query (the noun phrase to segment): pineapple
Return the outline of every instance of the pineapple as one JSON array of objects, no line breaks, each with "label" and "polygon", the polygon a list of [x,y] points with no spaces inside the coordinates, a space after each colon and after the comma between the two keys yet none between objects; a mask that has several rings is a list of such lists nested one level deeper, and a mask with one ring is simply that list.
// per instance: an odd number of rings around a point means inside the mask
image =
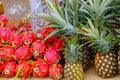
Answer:
[{"label": "pineapple", "polygon": [[[84,17],[88,20],[89,26],[90,27],[82,25],[83,27],[81,31],[81,33],[88,37],[90,41],[89,40],[90,44],[91,42],[90,47],[91,45],[96,52],[97,50],[95,58],[95,62],[96,70],[99,76],[100,75],[102,77],[108,78],[106,77],[112,77],[118,73],[117,68],[117,50],[113,47],[115,47],[115,43],[112,42],[114,42],[113,37],[113,35],[109,34],[108,36],[107,33],[109,31],[112,31],[107,27],[111,25],[110,24],[115,22],[114,18],[116,17],[116,14],[113,9],[116,8],[118,8],[118,4],[117,1],[111,0],[79,0],[80,5],[81,3],[81,9],[80,7],[81,12],[85,14],[86,16]],[[108,31],[106,31],[107,29]]]},{"label": "pineapple", "polygon": [[[79,58],[79,60],[82,64],[84,71],[84,72],[88,70],[91,66],[94,61],[94,58],[93,58],[94,52],[90,47],[87,46],[89,45],[85,45],[81,48],[81,52],[83,52],[83,54],[81,58]],[[91,54],[92,54],[93,54],[92,56]]]},{"label": "pineapple", "polygon": [[[117,34],[117,38],[118,46],[119,46],[120,46],[120,29],[116,30]],[[120,74],[120,47],[119,47],[118,52],[118,68]]]},{"label": "pineapple", "polygon": [[120,74],[120,49],[119,47],[118,56],[118,68]]},{"label": "pineapple", "polygon": [[89,26],[85,25],[87,26],[80,24],[83,26],[81,30],[81,33],[88,37],[89,39],[90,47],[91,45],[93,49],[97,51],[96,55],[95,56],[95,64],[96,70],[99,76],[103,77],[104,78],[109,78],[115,76],[117,73],[118,75],[117,67],[118,69],[117,65],[118,67],[117,60],[117,52],[116,54],[114,50],[113,50],[115,42],[114,37],[112,34],[107,34],[106,30],[100,30],[94,26],[94,25],[91,20],[92,19],[88,19]]},{"label": "pineapple", "polygon": [[83,46],[79,44],[77,38],[69,37],[67,37],[66,40],[65,53],[64,51],[65,58],[66,64],[65,62],[64,70],[64,74],[65,80],[83,80],[83,69],[82,64],[83,63],[79,62],[79,58],[82,56],[82,52],[80,52],[80,48]]},{"label": "pineapple", "polygon": [[[51,13],[45,14],[38,14],[37,17],[41,19],[43,19],[51,23],[52,24],[48,25],[56,28],[58,29],[52,33],[51,34],[47,36],[45,40],[53,35],[57,35],[55,34],[62,36],[60,35],[64,35],[71,36],[71,34],[80,34],[79,27],[78,28],[79,24],[80,21],[78,21],[82,18],[77,17],[81,14],[78,8],[80,7],[80,3],[79,5],[78,0],[65,0],[64,4],[65,3],[66,4],[64,9],[60,9],[56,3],[53,3],[49,0],[46,0],[46,3],[48,8],[50,12]],[[82,50],[83,52],[84,50],[84,54],[82,58],[81,56],[80,63],[82,60],[82,64],[84,65],[84,71],[85,71],[90,67],[92,59],[91,61],[90,50],[87,46],[88,45],[85,45]],[[55,0],[54,0],[54,2],[57,1]]]}]

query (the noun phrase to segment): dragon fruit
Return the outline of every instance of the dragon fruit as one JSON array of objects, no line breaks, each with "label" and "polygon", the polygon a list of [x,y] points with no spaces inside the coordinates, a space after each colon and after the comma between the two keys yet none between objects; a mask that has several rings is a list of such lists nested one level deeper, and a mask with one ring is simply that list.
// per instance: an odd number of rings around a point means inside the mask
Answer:
[{"label": "dragon fruit", "polygon": [[32,65],[27,61],[21,61],[17,66],[18,77],[19,76],[23,78],[24,78],[30,75],[31,73],[31,67]]},{"label": "dragon fruit", "polygon": [[1,30],[0,28],[0,42],[4,44],[5,44],[9,42],[11,36],[13,36],[13,32],[11,30],[5,29]]},{"label": "dragon fruit", "polygon": [[39,60],[34,62],[32,68],[33,76],[38,77],[46,77],[48,75],[49,67],[49,66],[44,60],[40,59]]},{"label": "dragon fruit", "polygon": [[31,53],[31,49],[27,46],[22,46],[18,48],[15,52],[15,60],[19,60],[17,61],[22,60],[29,60],[31,58],[32,54]]},{"label": "dragon fruit", "polygon": [[4,57],[4,48],[0,48],[0,59],[2,59],[3,61]]},{"label": "dragon fruit", "polygon": [[58,51],[62,50],[62,49],[64,45],[64,40],[63,39],[59,39],[57,40],[53,43],[51,47],[57,50]]},{"label": "dragon fruit", "polygon": [[4,62],[3,66],[1,67],[2,75],[2,76],[7,77],[14,77],[16,75],[16,71],[17,65],[15,62],[11,61],[7,62]]},{"label": "dragon fruit", "polygon": [[4,59],[0,58],[0,73],[2,73],[2,70],[3,60]]},{"label": "dragon fruit", "polygon": [[15,36],[11,36],[9,44],[15,48],[15,49],[21,46],[22,42],[21,37],[21,35],[13,35]]},{"label": "dragon fruit", "polygon": [[14,60],[14,56],[15,52],[14,48],[9,46],[5,46],[7,47],[3,47],[4,53],[3,52],[4,56],[3,56],[5,61],[10,61]]},{"label": "dragon fruit", "polygon": [[54,65],[50,65],[49,72],[49,76],[52,78],[59,80],[63,75],[63,67],[59,64],[52,64]]},{"label": "dragon fruit", "polygon": [[[49,34],[55,30],[56,29],[52,28],[48,27],[49,28],[43,28],[41,32],[41,40],[44,40]],[[53,36],[49,38],[44,42],[49,43],[50,43],[50,44],[57,40],[57,37],[55,36]],[[40,33],[39,32],[39,34],[40,34]]]},{"label": "dragon fruit", "polygon": [[0,16],[0,26],[3,27],[8,23],[8,19],[6,17],[2,16]]},{"label": "dragon fruit", "polygon": [[41,41],[37,41],[39,40],[35,41],[32,45],[32,50],[34,58],[35,57],[39,57],[43,55],[45,53],[46,49],[46,45]]},{"label": "dragon fruit", "polygon": [[58,63],[61,58],[60,57],[60,53],[58,51],[51,47],[52,48],[50,48],[45,52],[44,57],[45,61],[49,64],[54,64]]},{"label": "dragon fruit", "polygon": [[36,37],[34,33],[30,31],[26,32],[25,31],[25,35],[24,33],[22,39],[23,44],[28,45],[26,46],[30,46],[36,39]]}]

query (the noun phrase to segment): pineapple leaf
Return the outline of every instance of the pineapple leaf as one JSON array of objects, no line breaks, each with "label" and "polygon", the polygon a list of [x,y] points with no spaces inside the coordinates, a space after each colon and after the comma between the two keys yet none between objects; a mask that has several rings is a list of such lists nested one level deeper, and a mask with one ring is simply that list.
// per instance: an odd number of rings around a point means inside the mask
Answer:
[{"label": "pineapple leaf", "polygon": [[119,29],[114,30],[118,33],[117,36],[117,38],[116,39],[119,44],[117,45],[120,45],[120,29]]},{"label": "pineapple leaf", "polygon": [[88,26],[86,25],[87,26],[81,25],[82,26],[81,30],[82,32],[81,33],[88,37],[89,39],[90,37],[90,41],[87,42],[91,44],[88,46],[92,46],[94,49],[103,54],[106,54],[110,52],[114,46],[115,42],[114,36],[111,34],[107,34],[107,31],[105,30],[100,31],[98,28],[97,29],[89,18],[88,21]]},{"label": "pineapple leaf", "polygon": [[88,17],[86,18],[91,18],[94,23],[95,21],[95,26],[98,27],[102,27],[100,26],[107,23],[105,22],[110,23],[110,21],[109,20],[113,18],[113,16],[114,18],[116,14],[112,13],[114,7],[115,9],[115,6],[116,6],[117,9],[118,7],[119,6],[113,5],[114,3],[115,5],[115,1],[113,0],[79,0],[79,3],[83,6],[80,7],[80,11],[88,15],[85,16],[85,18]]},{"label": "pineapple leaf", "polygon": [[[58,33],[62,33],[71,35],[73,33],[79,33],[79,29],[70,23],[69,20],[68,14],[69,14],[65,9],[61,11],[59,7],[56,2],[56,0],[54,0],[54,3],[51,2],[53,1],[47,0],[46,0],[46,4],[50,12],[51,13],[45,14],[46,13],[42,14],[38,14],[37,17],[41,19],[43,19],[49,22],[50,22],[52,27],[55,27],[60,30],[55,32],[57,34]],[[53,35],[52,32],[49,36],[48,34],[49,37]]]},{"label": "pineapple leaf", "polygon": [[65,46],[65,50],[64,55],[65,53],[65,59],[69,62],[74,62],[78,61],[81,56],[82,58],[83,53],[80,51],[84,44],[80,44],[78,41],[78,35],[74,35],[70,37],[65,37],[66,45]]}]

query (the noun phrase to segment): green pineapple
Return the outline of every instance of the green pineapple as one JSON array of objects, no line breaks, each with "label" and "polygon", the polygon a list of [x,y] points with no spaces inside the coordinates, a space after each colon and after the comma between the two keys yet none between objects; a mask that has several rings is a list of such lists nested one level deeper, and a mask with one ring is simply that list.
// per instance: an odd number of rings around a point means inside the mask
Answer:
[{"label": "green pineapple", "polygon": [[77,38],[75,38],[75,34],[73,37],[67,37],[66,40],[65,53],[64,52],[65,57],[65,61],[66,61],[64,68],[64,74],[65,80],[83,80],[83,69],[81,61],[80,63],[79,60],[80,56],[81,57],[83,53],[81,52],[80,51],[80,50],[82,46],[82,45],[79,44]]},{"label": "green pineapple", "polygon": [[96,55],[95,56],[95,64],[96,70],[99,76],[103,77],[104,78],[109,78],[115,76],[117,73],[118,75],[117,67],[118,69],[117,65],[118,67],[117,60],[117,53],[115,53],[114,49],[113,51],[115,42],[114,37],[113,35],[108,33],[108,35],[106,31],[107,30],[97,30],[99,29],[95,27],[93,23],[92,23],[90,19],[88,19],[89,27],[86,25],[87,26],[80,24],[83,26],[81,30],[81,33],[88,37],[90,41],[89,42],[93,49],[97,51]]}]

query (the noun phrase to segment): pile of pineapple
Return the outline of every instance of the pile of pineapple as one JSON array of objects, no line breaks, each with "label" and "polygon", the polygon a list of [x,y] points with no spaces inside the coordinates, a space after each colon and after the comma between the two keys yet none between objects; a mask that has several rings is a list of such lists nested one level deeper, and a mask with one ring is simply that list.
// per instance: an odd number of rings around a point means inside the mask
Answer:
[{"label": "pile of pineapple", "polygon": [[120,0],[61,0],[63,5],[62,7],[57,4],[57,0],[45,0],[45,3],[48,9],[49,9],[49,13],[45,14],[45,13],[37,15],[37,18],[42,19],[50,23],[48,26],[56,28],[56,30],[50,34],[47,38],[48,38],[56,34],[62,36],[65,40],[66,41],[65,46],[64,52],[63,52],[65,60],[64,71],[64,76],[65,80],[83,80],[83,76],[85,71],[90,67],[92,63],[94,63],[98,75],[104,78],[109,78],[114,76],[120,73],[120,53],[119,49],[120,37],[120,29],[119,31],[120,23]]}]

